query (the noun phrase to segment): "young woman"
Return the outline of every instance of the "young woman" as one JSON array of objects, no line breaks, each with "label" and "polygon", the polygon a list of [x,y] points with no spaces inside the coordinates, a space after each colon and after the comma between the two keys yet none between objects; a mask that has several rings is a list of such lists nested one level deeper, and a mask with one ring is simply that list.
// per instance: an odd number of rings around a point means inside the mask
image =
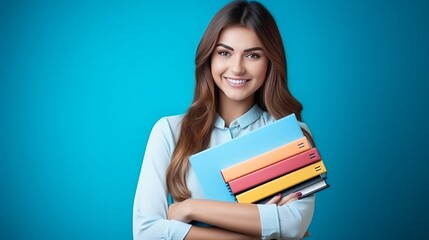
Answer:
[{"label": "young woman", "polygon": [[[205,200],[200,185],[189,163],[189,156],[205,149],[246,134],[292,113],[301,121],[302,105],[292,96],[287,87],[286,62],[284,49],[279,31],[273,17],[259,2],[234,1],[221,9],[211,21],[198,47],[196,55],[196,85],[193,103],[185,114],[161,118],[154,126],[148,140],[134,202],[133,221],[134,239],[298,239],[303,237],[311,221],[315,200],[313,196],[298,200],[300,193],[294,193],[283,198],[279,195],[264,205],[232,203]],[[196,221],[208,224],[213,227],[201,227],[190,223]],[[303,132],[310,139],[306,125],[302,123]],[[174,200],[174,204],[168,205],[169,193]]]}]

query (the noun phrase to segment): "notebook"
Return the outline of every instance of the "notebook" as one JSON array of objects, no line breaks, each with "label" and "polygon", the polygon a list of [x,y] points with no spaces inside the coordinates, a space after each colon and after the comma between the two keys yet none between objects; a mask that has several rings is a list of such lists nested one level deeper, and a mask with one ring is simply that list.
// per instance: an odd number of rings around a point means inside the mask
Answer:
[{"label": "notebook", "polygon": [[202,188],[206,199],[232,202],[236,202],[236,198],[230,191],[221,174],[221,170],[271,150],[279,147],[287,143],[298,139],[304,137],[303,133],[297,120],[295,114],[291,114],[265,126],[224,143],[205,150],[190,156],[191,167],[198,179]]}]

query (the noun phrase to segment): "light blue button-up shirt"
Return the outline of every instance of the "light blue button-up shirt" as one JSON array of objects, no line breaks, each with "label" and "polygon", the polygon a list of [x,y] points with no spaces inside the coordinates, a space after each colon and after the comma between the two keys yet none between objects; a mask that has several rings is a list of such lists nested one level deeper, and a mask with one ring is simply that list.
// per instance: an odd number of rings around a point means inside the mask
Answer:
[{"label": "light blue button-up shirt", "polygon": [[[178,221],[167,219],[168,205],[168,193],[166,183],[166,172],[176,143],[180,133],[182,115],[162,117],[154,126],[148,140],[135,196],[133,212],[133,231],[134,239],[164,239],[181,240],[185,238],[192,225]],[[258,205],[262,229],[262,239],[296,239],[302,236],[308,228],[313,215],[315,200],[314,195],[282,206],[278,206],[274,204],[264,205]],[[248,133],[252,131],[275,121],[272,116],[255,105],[248,112],[231,122],[230,127],[225,127],[225,121],[218,115],[216,116],[209,146],[212,147]],[[205,198],[195,174],[191,168],[187,176],[187,185],[192,194],[192,198]],[[301,122],[301,127],[308,129],[305,124]]]}]

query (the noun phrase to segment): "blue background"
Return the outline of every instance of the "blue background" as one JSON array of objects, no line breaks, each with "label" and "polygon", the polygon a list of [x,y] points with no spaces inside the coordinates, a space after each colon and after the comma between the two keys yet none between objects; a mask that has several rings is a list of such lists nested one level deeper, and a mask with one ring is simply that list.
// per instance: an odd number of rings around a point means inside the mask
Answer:
[{"label": "blue background", "polygon": [[[216,11],[228,1],[196,1],[191,4],[177,1],[1,1],[0,6],[0,211],[0,239],[132,239],[132,204],[146,142],[152,126],[160,116],[183,113],[191,102],[194,83],[194,56],[196,48],[205,28]],[[304,104],[304,119],[310,127],[328,168],[331,188],[318,194],[315,214],[310,229],[313,239],[426,239],[427,206],[428,156],[425,151],[428,131],[427,125],[429,65],[429,3],[415,0],[401,1],[342,1],[338,0],[316,1],[267,1],[262,1],[276,18],[286,47],[291,92]]]}]

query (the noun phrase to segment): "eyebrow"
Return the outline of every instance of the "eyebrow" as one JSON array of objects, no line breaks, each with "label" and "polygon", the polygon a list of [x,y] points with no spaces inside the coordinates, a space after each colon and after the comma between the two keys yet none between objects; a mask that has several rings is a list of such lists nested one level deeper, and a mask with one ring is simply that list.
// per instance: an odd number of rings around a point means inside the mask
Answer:
[{"label": "eyebrow", "polygon": [[[260,47],[252,47],[254,48],[249,48],[244,50],[243,52],[247,52],[260,50],[262,51],[264,50]],[[225,44],[221,43],[220,43],[216,45],[216,47],[219,46],[223,47],[232,51],[234,51],[234,48],[231,47]]]}]

